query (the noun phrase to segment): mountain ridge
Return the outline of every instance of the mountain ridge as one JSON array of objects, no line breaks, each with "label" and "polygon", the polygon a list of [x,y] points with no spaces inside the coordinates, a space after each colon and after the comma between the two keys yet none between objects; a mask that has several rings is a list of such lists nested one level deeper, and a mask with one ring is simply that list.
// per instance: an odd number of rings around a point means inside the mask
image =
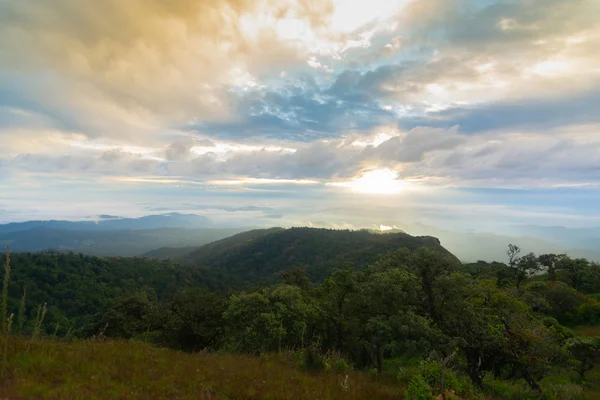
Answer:
[{"label": "mountain ridge", "polygon": [[185,264],[191,264],[232,274],[249,281],[271,280],[288,270],[301,269],[305,271],[311,280],[317,281],[325,277],[341,265],[350,265],[356,268],[363,268],[376,261],[387,253],[405,248],[411,251],[424,247],[444,254],[460,262],[455,256],[441,245],[439,239],[429,236],[414,236],[404,233],[372,233],[367,230],[339,230],[319,228],[294,227],[289,229],[273,228],[247,231],[202,246],[176,260]]},{"label": "mountain ridge", "polygon": [[185,214],[173,212],[173,213],[156,214],[148,215],[136,218],[128,218],[116,217],[104,214],[98,215],[98,221],[94,221],[44,220],[35,220],[20,222],[13,222],[5,224],[0,224],[0,233],[9,233],[43,227],[53,229],[99,231],[131,229],[129,230],[139,230],[165,228],[206,228],[214,226],[213,222],[207,217],[199,214]]}]

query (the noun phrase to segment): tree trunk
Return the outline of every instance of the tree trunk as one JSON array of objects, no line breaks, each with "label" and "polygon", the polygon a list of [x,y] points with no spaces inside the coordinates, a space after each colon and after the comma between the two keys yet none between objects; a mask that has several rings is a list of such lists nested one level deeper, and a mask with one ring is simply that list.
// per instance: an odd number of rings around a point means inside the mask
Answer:
[{"label": "tree trunk", "polygon": [[523,377],[529,385],[531,389],[541,393],[541,388],[539,385],[533,378],[529,372],[527,368],[523,368],[522,371]]},{"label": "tree trunk", "polygon": [[513,364],[511,368],[511,372],[510,373],[506,379],[508,380],[513,379],[516,375],[518,370],[516,364]]},{"label": "tree trunk", "polygon": [[377,361],[377,369],[379,374],[383,373],[382,372],[383,362],[383,350],[379,343],[378,343],[376,348],[377,354],[376,353]]},{"label": "tree trunk", "polygon": [[444,358],[441,358],[441,364],[442,366],[441,371],[440,386],[440,390],[439,395],[440,393],[445,400],[445,393],[444,395],[445,387],[445,376],[446,368],[449,362],[453,359],[457,352],[456,349],[453,353],[448,356]]},{"label": "tree trunk", "polygon": [[481,357],[473,352],[466,352],[466,356],[468,364],[468,374],[472,381],[478,388],[482,389],[483,385],[481,373]]}]

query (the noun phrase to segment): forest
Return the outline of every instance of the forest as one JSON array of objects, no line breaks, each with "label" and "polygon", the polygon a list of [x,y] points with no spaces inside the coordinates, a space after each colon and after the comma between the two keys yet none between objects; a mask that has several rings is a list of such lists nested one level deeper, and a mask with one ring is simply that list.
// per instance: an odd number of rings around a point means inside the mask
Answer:
[{"label": "forest", "polygon": [[462,263],[432,238],[302,228],[261,232],[231,238],[197,249],[194,261],[115,257],[101,258],[72,253],[7,253],[2,319],[5,335],[8,330],[18,337],[40,337],[74,344],[83,340],[121,340],[196,354],[245,355],[259,359],[268,355],[287,355],[298,370],[315,375],[364,373],[382,385],[397,385],[406,399],[456,398],[545,399],[585,399],[600,395],[600,375],[596,364],[600,362],[600,264],[559,254],[534,254],[508,244],[505,261]]}]

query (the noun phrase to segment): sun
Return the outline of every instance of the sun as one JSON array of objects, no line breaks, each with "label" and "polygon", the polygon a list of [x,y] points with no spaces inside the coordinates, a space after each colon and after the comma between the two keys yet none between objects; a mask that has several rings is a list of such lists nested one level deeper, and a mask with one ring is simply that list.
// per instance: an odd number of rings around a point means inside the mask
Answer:
[{"label": "sun", "polygon": [[350,181],[344,182],[336,182],[329,184],[332,186],[338,186],[350,188],[354,192],[366,194],[395,194],[404,190],[406,186],[404,181],[397,179],[397,172],[389,169],[377,169],[365,173],[361,176]]}]

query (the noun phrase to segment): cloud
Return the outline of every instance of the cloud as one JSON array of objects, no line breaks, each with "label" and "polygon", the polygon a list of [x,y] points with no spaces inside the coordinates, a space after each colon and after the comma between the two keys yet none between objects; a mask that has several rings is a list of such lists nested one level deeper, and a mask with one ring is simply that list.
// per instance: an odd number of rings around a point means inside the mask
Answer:
[{"label": "cloud", "polygon": [[[42,0],[34,2],[0,2],[0,139],[4,148],[0,158],[0,187],[11,199],[11,213],[20,206],[37,207],[21,199],[47,197],[67,205],[66,193],[78,199],[95,200],[82,189],[112,193],[94,206],[115,205],[102,213],[132,214],[130,200],[151,203],[139,209],[160,208],[166,202],[215,196],[226,207],[240,208],[235,212],[282,216],[282,221],[322,221],[334,209],[336,225],[347,226],[361,207],[372,216],[386,217],[378,208],[384,200],[372,198],[369,206],[343,185],[377,171],[387,171],[417,191],[397,191],[407,202],[402,217],[431,203],[434,210],[419,214],[430,219],[442,206],[431,199],[464,188],[530,188],[594,190],[599,184],[598,104],[600,27],[600,3],[590,0],[471,1],[467,0],[371,1],[367,2],[299,0],[158,1],[154,0],[79,2],[72,0]],[[335,209],[341,197],[351,206]],[[391,225],[382,219],[368,225]],[[424,197],[408,202],[417,192]],[[57,207],[38,212],[56,213]]]},{"label": "cloud", "polygon": [[[150,125],[172,123],[180,119],[198,118],[217,120],[228,115],[228,106],[224,101],[228,85],[236,85],[242,75],[251,76],[272,68],[281,68],[306,56],[306,51],[286,42],[275,32],[277,19],[282,15],[288,15],[316,30],[331,12],[329,3],[306,0],[271,3],[267,1],[202,1],[176,0],[168,3],[152,0],[136,0],[125,3],[110,0],[102,3],[83,3],[70,0],[44,0],[34,3],[2,3],[0,15],[0,39],[1,69],[15,75],[44,76],[45,87],[29,91],[24,109],[43,113],[58,123],[64,118],[68,127],[86,133],[92,132],[110,135],[111,128],[132,129],[144,121]],[[44,98],[53,92],[70,94],[56,105]],[[21,93],[27,89],[23,76],[15,89]],[[80,108],[86,117],[79,119],[71,112],[75,108]],[[98,116],[98,125],[86,121],[90,116]],[[102,118],[111,120],[112,124],[102,123]],[[52,90],[58,81],[60,90]]]}]

